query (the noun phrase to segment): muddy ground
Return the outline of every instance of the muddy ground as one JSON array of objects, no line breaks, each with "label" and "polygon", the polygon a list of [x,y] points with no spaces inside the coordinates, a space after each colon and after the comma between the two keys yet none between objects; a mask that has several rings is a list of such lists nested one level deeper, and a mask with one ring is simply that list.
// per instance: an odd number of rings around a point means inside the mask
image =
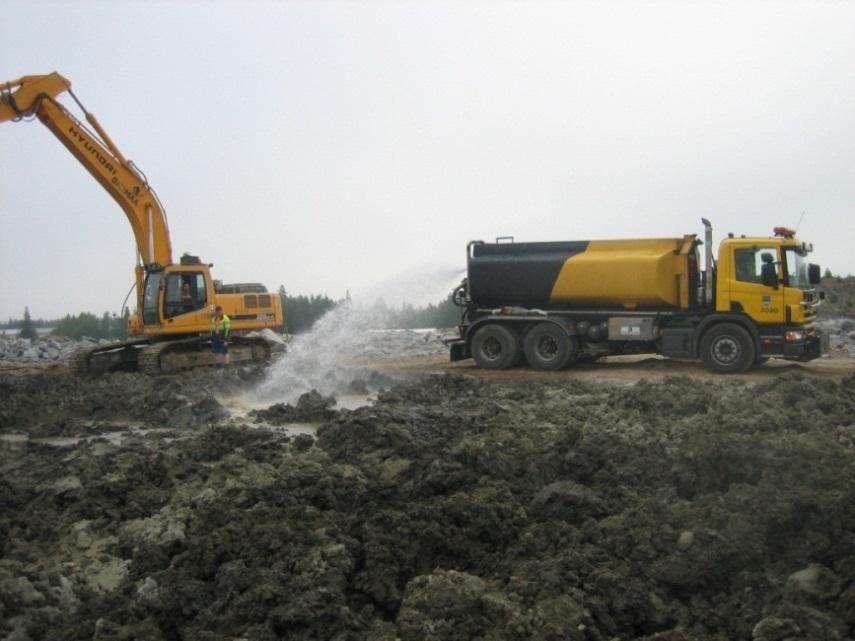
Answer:
[{"label": "muddy ground", "polygon": [[[764,366],[758,374],[734,378],[705,376],[696,365],[611,362],[553,376],[527,371],[485,377],[464,364],[448,367],[428,359],[364,377],[360,390],[377,396],[371,406],[339,411],[322,395],[307,395],[297,403],[236,413],[239,399],[259,384],[266,372],[249,368],[155,377],[126,374],[87,380],[72,379],[63,368],[0,371],[0,639],[271,640],[275,639],[470,640],[842,640],[855,638],[855,374],[849,361],[828,371]],[[403,372],[415,380],[394,383]]]}]

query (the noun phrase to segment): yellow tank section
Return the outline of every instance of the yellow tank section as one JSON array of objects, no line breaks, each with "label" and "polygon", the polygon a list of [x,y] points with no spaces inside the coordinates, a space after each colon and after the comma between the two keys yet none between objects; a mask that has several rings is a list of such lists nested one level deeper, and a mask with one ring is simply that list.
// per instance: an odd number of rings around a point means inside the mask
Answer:
[{"label": "yellow tank section", "polygon": [[610,307],[622,307],[629,310],[640,308],[661,307],[687,308],[691,299],[689,288],[689,255],[694,251],[695,235],[687,235],[683,238],[611,240],[590,241],[586,250],[565,260],[549,298],[551,303],[569,303]]}]

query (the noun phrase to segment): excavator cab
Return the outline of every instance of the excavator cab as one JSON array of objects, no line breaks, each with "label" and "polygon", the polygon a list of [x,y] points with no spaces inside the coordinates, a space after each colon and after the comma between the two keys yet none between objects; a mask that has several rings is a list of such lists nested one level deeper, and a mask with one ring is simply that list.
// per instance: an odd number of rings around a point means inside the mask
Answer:
[{"label": "excavator cab", "polygon": [[210,319],[210,311],[215,303],[212,282],[207,265],[173,265],[162,269],[149,271],[144,282],[142,333],[147,335],[153,330],[158,332],[167,327],[173,333],[202,333],[208,331]]}]

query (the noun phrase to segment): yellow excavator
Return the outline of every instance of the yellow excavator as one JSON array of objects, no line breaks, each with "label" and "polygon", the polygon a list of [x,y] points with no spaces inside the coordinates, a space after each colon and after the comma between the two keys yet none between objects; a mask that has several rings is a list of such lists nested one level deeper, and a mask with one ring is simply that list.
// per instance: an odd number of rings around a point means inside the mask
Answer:
[{"label": "yellow excavator", "polygon": [[[91,113],[86,110],[72,91],[68,80],[56,72],[45,75],[26,76],[0,85],[0,123],[38,118],[89,172],[121,207],[130,222],[136,242],[138,258],[135,270],[136,309],[128,319],[128,340],[95,347],[78,353],[71,365],[78,373],[94,373],[119,369],[137,369],[150,374],[214,364],[215,358],[210,349],[210,324],[215,307],[220,306],[231,319],[230,362],[264,361],[270,356],[270,347],[262,337],[247,334],[261,329],[281,327],[283,320],[282,301],[258,283],[224,284],[212,278],[209,265],[186,253],[174,264],[165,210],[141,170],[125,158]],[[84,113],[89,128],[76,118],[56,98],[66,92]]]}]

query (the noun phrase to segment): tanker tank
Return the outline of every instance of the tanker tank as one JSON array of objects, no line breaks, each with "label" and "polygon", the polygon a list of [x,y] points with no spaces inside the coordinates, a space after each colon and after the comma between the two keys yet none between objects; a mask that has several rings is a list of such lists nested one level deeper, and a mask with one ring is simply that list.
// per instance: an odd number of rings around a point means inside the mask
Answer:
[{"label": "tanker tank", "polygon": [[515,243],[471,243],[468,264],[469,295],[475,305],[484,308],[514,306],[545,309],[568,309],[591,306],[606,309],[627,309],[687,308],[693,303],[698,279],[697,244],[695,235],[687,235],[682,238]]}]

